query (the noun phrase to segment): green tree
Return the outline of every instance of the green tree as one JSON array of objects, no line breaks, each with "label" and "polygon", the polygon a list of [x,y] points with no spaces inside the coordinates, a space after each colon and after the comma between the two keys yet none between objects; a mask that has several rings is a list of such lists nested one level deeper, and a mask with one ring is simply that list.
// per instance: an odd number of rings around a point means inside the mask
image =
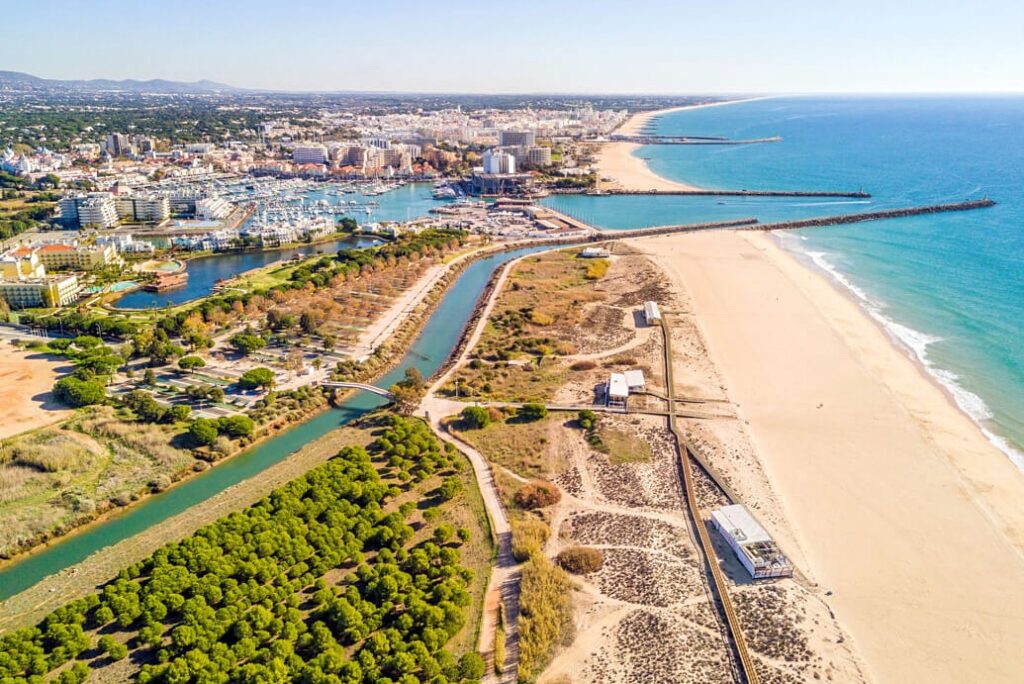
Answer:
[{"label": "green tree", "polygon": [[470,406],[463,409],[461,413],[461,419],[462,425],[468,429],[484,429],[490,422],[490,417],[488,411],[484,408],[476,406]]},{"label": "green tree", "polygon": [[201,368],[206,366],[205,360],[198,356],[185,356],[178,360],[178,364],[179,368],[194,373],[196,368]]},{"label": "green tree", "polygon": [[230,343],[234,349],[243,355],[247,356],[262,348],[266,347],[266,340],[252,333],[247,332],[237,334],[231,338]]},{"label": "green tree", "polygon": [[209,446],[217,439],[219,432],[216,421],[206,418],[197,418],[189,425],[188,434],[196,444],[204,446]]},{"label": "green tree", "polygon": [[246,389],[265,388],[269,389],[274,386],[275,378],[275,374],[271,369],[263,367],[247,370],[240,378],[238,382],[241,387]]},{"label": "green tree", "polygon": [[254,430],[254,422],[248,416],[240,415],[226,416],[217,420],[217,429],[222,433],[234,438],[251,436]]},{"label": "green tree", "polygon": [[73,407],[79,407],[103,403],[106,399],[106,389],[100,382],[79,379],[75,377],[68,377],[57,381],[54,385],[53,390],[55,397],[63,403]]}]

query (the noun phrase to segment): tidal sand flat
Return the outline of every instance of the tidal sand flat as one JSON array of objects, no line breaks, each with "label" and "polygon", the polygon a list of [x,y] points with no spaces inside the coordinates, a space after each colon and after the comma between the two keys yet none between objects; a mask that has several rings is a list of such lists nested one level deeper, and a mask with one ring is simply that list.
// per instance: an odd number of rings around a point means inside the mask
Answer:
[{"label": "tidal sand flat", "polygon": [[637,240],[634,245],[664,269],[675,287],[689,292],[701,332],[784,513],[786,524],[769,524],[782,546],[809,578],[831,594],[827,600],[864,659],[870,678],[880,682],[1013,682],[1024,672],[1024,511],[1024,477],[916,364],[855,304],[821,275],[801,266],[764,235],[719,233]]}]

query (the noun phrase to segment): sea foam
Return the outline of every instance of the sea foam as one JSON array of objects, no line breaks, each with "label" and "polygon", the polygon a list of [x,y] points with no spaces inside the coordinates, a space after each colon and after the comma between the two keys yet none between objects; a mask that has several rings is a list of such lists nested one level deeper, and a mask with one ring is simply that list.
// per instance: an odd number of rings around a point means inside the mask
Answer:
[{"label": "sea foam", "polygon": [[943,338],[917,330],[893,320],[883,313],[886,307],[885,303],[875,299],[841,272],[829,258],[828,253],[806,249],[803,244],[807,238],[801,235],[799,240],[794,240],[791,235],[776,231],[775,234],[785,248],[806,255],[816,267],[825,272],[829,277],[851,293],[862,307],[887,333],[899,346],[910,352],[921,365],[949,394],[960,409],[976,422],[988,441],[1008,457],[1017,468],[1024,471],[1024,453],[1016,449],[1004,438],[988,429],[984,423],[994,417],[992,411],[980,396],[963,387],[957,374],[949,370],[937,367],[929,357],[928,348],[933,344],[941,342]]}]

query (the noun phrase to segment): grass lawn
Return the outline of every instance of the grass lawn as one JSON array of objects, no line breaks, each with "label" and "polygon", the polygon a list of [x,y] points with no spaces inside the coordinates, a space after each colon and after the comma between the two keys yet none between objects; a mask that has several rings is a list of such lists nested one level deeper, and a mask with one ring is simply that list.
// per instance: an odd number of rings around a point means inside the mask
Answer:
[{"label": "grass lawn", "polygon": [[646,462],[650,460],[652,454],[650,445],[636,437],[614,428],[599,424],[594,434],[597,439],[588,440],[595,449],[606,454],[612,464],[620,464],[632,462]]}]

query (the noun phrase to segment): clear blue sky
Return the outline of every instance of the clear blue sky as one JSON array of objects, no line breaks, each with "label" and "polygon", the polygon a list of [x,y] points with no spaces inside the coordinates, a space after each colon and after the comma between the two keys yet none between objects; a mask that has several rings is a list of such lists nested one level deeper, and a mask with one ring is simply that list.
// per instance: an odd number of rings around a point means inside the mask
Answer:
[{"label": "clear blue sky", "polygon": [[855,0],[851,2],[779,0],[660,0],[523,0],[506,2],[449,0],[272,0],[80,0],[0,0],[0,68],[52,78],[210,79],[246,87],[298,90],[377,90],[475,92],[589,92],[640,93],[1024,91],[1024,4],[1017,0]]}]

